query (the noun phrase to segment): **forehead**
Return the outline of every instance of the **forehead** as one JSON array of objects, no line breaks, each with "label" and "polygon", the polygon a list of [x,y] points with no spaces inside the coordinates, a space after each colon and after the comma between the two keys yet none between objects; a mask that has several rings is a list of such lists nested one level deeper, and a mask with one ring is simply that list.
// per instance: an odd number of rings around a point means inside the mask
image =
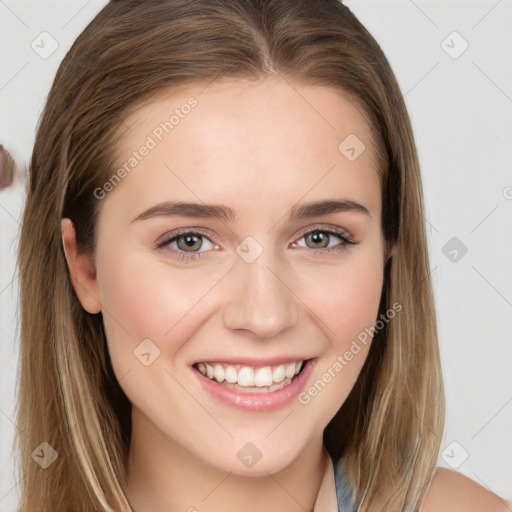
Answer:
[{"label": "forehead", "polygon": [[114,149],[116,171],[124,167],[126,176],[109,197],[122,196],[133,206],[141,207],[149,201],[189,198],[247,207],[249,202],[288,203],[292,205],[304,197],[309,200],[328,195],[365,201],[375,215],[380,215],[380,191],[376,156],[367,122],[355,103],[346,94],[328,87],[298,84],[280,79],[268,79],[263,81],[229,80],[208,85],[196,85],[165,94],[132,112],[124,121]]}]

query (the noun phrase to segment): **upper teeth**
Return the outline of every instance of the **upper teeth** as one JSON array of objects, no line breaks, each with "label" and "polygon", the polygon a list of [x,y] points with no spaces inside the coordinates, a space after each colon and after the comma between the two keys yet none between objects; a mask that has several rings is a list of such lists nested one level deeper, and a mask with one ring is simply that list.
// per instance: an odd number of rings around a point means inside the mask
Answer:
[{"label": "upper teeth", "polygon": [[292,378],[300,372],[303,361],[299,361],[291,363],[257,368],[246,366],[241,366],[237,369],[234,365],[199,363],[197,365],[198,370],[204,375],[211,379],[215,379],[218,383],[226,382],[248,387],[252,386],[261,387],[270,386],[275,383],[279,383],[283,381],[287,378]]}]

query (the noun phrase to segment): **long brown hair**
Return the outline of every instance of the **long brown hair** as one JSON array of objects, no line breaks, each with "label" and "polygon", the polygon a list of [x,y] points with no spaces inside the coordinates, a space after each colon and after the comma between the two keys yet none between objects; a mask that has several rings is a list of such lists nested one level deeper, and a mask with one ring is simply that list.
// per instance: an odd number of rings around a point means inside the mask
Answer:
[{"label": "long brown hair", "polygon": [[[94,252],[98,200],[93,192],[113,175],[112,150],[124,118],[142,105],[177,88],[221,78],[259,79],[274,73],[291,82],[330,86],[351,97],[363,112],[372,131],[380,167],[382,198],[382,229],[386,242],[397,249],[386,264],[380,314],[399,302],[401,312],[376,333],[367,360],[350,395],[324,432],[324,445],[335,461],[341,458],[344,473],[361,512],[416,510],[433,476],[444,423],[444,397],[424,224],[420,171],[410,122],[399,87],[379,45],[346,6],[335,0],[123,0],[110,2],[82,32],[60,65],[39,124],[32,156],[19,251],[21,338],[17,420],[23,431],[16,440],[21,491],[20,512],[131,511],[125,492],[125,472],[131,432],[130,403],[117,382],[109,360],[101,314],[88,314],[81,306],[71,284],[62,245],[60,220],[67,217],[73,221],[82,250]],[[31,455],[45,441],[57,454],[56,460],[44,470]]]}]

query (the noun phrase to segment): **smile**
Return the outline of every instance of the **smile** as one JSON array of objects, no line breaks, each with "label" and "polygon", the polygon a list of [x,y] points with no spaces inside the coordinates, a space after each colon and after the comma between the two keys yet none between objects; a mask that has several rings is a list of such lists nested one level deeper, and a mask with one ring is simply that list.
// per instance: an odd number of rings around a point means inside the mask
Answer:
[{"label": "smile", "polygon": [[194,365],[201,374],[211,380],[228,387],[246,392],[260,393],[277,391],[290,384],[295,377],[299,374],[304,365],[304,361],[298,361],[272,366],[257,367],[245,365],[235,365],[224,363],[211,363],[201,362]]},{"label": "smile", "polygon": [[306,359],[289,360],[284,362],[278,360],[270,361],[263,361],[253,364],[248,360],[239,362],[203,361],[192,365],[193,373],[204,391],[214,402],[241,410],[253,412],[268,412],[286,407],[294,402],[309,380],[316,364],[316,358]]}]

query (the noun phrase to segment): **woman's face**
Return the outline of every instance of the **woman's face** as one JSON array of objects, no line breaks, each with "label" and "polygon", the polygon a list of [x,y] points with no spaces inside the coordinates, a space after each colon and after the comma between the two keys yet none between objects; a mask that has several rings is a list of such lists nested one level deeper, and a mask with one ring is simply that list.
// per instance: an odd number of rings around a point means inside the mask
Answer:
[{"label": "woman's face", "polygon": [[[164,452],[185,451],[197,460],[235,474],[261,475],[283,469],[312,445],[320,446],[323,430],[349,394],[366,357],[371,339],[367,330],[375,324],[383,284],[384,246],[381,225],[380,187],[370,133],[361,114],[346,97],[329,88],[298,85],[275,79],[257,82],[231,81],[183,90],[145,106],[126,119],[116,150],[116,176],[94,194],[101,198],[97,229],[96,276],[87,294],[96,297],[103,316],[112,365],[120,385],[133,405],[133,430]],[[302,372],[291,380],[304,361]]]}]

